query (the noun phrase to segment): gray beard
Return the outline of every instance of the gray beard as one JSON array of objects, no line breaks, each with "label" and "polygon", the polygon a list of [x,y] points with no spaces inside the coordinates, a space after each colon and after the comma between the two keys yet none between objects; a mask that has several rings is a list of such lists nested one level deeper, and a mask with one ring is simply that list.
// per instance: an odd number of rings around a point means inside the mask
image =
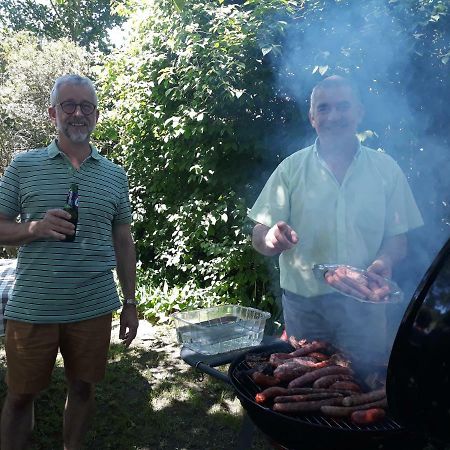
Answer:
[{"label": "gray beard", "polygon": [[89,142],[91,131],[89,131],[85,133],[72,133],[70,132],[68,127],[67,127],[62,130],[64,134],[72,143],[79,144]]}]

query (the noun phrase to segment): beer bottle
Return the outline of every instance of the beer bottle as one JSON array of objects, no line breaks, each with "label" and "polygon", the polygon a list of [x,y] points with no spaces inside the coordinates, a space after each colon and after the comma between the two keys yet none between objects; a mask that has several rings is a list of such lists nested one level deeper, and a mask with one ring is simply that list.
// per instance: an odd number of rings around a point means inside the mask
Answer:
[{"label": "beer bottle", "polygon": [[75,227],[75,233],[72,235],[66,235],[65,242],[74,242],[75,238],[76,231],[78,219],[78,186],[76,183],[72,183],[70,186],[65,206],[64,206],[63,210],[69,212],[71,216],[69,222],[73,223]]}]

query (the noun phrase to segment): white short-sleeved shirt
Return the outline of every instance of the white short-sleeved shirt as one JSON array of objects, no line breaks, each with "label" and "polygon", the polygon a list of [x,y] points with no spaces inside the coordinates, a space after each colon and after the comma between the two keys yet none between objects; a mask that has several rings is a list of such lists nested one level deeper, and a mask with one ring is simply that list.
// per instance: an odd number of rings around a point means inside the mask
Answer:
[{"label": "white short-sleeved shirt", "polygon": [[288,156],[273,172],[248,215],[254,221],[271,227],[279,221],[287,222],[299,235],[299,243],[293,248],[280,254],[280,284],[282,288],[303,296],[310,297],[331,292],[329,288],[315,279],[312,270],[313,264],[347,264],[364,269],[374,261],[384,238],[401,234],[424,224],[405,176],[396,162],[384,152],[360,146],[341,184],[336,179],[325,163],[320,157],[315,144]]}]

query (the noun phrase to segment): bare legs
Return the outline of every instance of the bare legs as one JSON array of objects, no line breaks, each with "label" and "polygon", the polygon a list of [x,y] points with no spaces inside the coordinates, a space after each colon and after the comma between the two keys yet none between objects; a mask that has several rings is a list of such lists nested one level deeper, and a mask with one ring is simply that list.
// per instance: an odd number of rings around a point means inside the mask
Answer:
[{"label": "bare legs", "polygon": [[[27,444],[34,424],[34,400],[35,394],[15,394],[9,391],[8,392],[3,408],[1,418],[1,450],[23,450],[27,448]],[[64,413],[64,429],[63,433],[64,441],[64,450],[77,450],[81,449],[82,443],[87,431],[89,420],[92,414],[94,405],[94,384],[77,380],[68,382],[68,391]]]},{"label": "bare legs", "polygon": [[94,385],[89,383],[78,380],[69,381],[68,392],[64,413],[64,429],[63,433],[64,439],[64,450],[77,450],[81,448],[81,445],[88,428],[89,420],[92,414],[94,405]]},{"label": "bare legs", "polygon": [[8,391],[2,412],[1,421],[1,450],[20,450],[25,449],[34,424],[34,394],[15,394]]}]

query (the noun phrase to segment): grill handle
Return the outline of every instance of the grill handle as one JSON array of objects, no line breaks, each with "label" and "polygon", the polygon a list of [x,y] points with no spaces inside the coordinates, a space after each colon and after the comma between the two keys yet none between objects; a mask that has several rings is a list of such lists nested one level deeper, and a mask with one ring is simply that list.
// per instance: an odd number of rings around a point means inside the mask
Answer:
[{"label": "grill handle", "polygon": [[196,363],[194,367],[202,373],[206,373],[214,378],[224,382],[228,384],[231,384],[229,377],[227,373],[224,373],[200,361]]}]

